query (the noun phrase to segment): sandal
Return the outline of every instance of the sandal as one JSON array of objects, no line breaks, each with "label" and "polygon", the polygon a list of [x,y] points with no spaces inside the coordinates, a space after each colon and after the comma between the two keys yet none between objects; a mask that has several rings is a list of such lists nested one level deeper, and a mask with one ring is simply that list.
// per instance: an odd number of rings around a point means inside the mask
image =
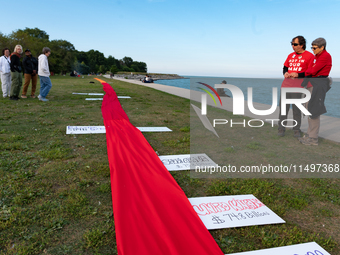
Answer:
[{"label": "sandal", "polygon": [[25,95],[21,95],[21,98],[27,98],[27,96]]},{"label": "sandal", "polygon": [[36,96],[35,95],[31,95],[31,98],[36,98]]}]

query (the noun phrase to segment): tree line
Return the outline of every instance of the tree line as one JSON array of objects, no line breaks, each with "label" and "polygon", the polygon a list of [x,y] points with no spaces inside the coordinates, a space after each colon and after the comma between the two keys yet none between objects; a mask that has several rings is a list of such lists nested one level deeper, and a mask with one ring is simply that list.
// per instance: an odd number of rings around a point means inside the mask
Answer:
[{"label": "tree line", "polygon": [[147,63],[135,61],[130,57],[125,57],[122,59],[117,59],[110,55],[106,58],[103,53],[92,49],[86,52],[76,50],[73,44],[65,40],[50,40],[48,34],[44,31],[37,28],[27,28],[23,29],[19,29],[6,36],[0,32],[0,48],[1,50],[6,47],[12,52],[16,44],[22,45],[24,51],[29,48],[33,56],[38,57],[41,53],[43,47],[49,47],[52,53],[49,58],[50,72],[66,74],[75,70],[79,73],[85,74],[94,73],[105,73],[109,71],[116,74],[118,71],[133,72],[147,72]]}]

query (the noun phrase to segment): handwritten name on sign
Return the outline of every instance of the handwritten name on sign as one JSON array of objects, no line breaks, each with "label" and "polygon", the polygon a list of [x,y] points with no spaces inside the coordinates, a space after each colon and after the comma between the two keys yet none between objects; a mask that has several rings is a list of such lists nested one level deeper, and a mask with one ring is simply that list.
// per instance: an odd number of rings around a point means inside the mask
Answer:
[{"label": "handwritten name on sign", "polygon": [[202,167],[207,166],[216,166],[218,165],[205,154],[183,154],[181,155],[171,155],[159,156],[160,159],[168,170],[169,171],[175,171],[186,170],[195,169],[196,166]]},{"label": "handwritten name on sign", "polygon": [[255,251],[243,252],[239,253],[227,254],[228,255],[271,255],[275,254],[276,255],[330,255],[329,253],[316,243],[314,242],[310,242],[312,243],[307,243],[295,245],[281,247],[268,249],[259,250]]},{"label": "handwritten name on sign", "polygon": [[[97,134],[106,133],[106,131],[105,126],[67,126],[66,129],[66,134]],[[172,130],[166,127],[136,127],[142,132],[172,132]]]},{"label": "handwritten name on sign", "polygon": [[219,196],[207,197],[189,198],[190,201],[194,209],[208,229],[216,229],[238,227],[257,225],[275,224],[280,223],[284,223],[286,222],[272,211],[264,204],[253,195],[236,195],[234,196]]}]

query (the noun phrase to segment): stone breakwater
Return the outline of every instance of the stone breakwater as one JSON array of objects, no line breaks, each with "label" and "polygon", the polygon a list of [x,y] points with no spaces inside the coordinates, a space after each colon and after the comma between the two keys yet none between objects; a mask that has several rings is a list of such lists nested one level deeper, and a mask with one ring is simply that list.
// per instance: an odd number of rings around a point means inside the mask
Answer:
[{"label": "stone breakwater", "polygon": [[[148,75],[155,81],[157,80],[161,80],[178,79],[185,79],[185,77],[180,76],[176,74],[152,74]],[[145,76],[146,75],[134,74],[115,74],[114,77],[119,78],[131,79],[136,80],[142,80]]]}]

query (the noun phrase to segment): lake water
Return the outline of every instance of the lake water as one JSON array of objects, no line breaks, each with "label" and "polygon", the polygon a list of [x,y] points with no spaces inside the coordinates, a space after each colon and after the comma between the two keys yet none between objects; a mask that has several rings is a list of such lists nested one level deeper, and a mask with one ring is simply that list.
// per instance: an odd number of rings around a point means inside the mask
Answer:
[{"label": "lake water", "polygon": [[[224,80],[226,80],[228,84],[234,85],[241,89],[245,96],[246,101],[247,99],[247,88],[252,86],[253,90],[253,101],[256,102],[271,105],[272,103],[272,88],[277,86],[278,90],[278,103],[279,101],[279,93],[283,79],[273,79],[251,78],[242,78],[220,77],[216,77],[184,76],[188,79],[162,80],[157,80],[155,83],[183,88],[188,89],[198,90],[195,83],[190,84],[190,80],[193,81],[199,81],[207,84],[213,87],[216,84],[220,84]],[[327,111],[325,115],[340,118],[340,81],[333,81],[332,88],[327,92],[325,103]],[[225,88],[226,94],[231,95],[231,92]]]}]

